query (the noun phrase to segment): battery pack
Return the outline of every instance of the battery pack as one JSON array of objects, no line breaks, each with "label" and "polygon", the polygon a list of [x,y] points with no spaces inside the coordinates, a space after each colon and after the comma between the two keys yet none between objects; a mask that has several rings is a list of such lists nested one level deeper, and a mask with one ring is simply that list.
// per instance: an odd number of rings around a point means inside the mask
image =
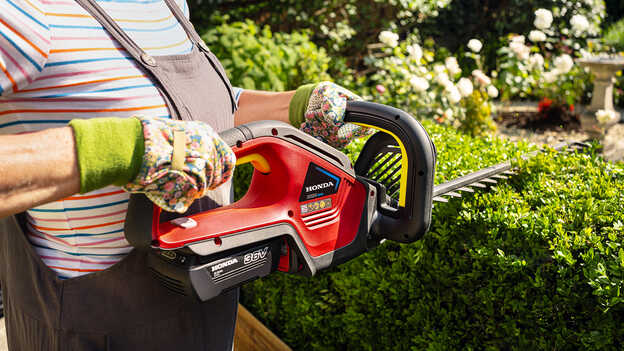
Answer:
[{"label": "battery pack", "polygon": [[276,270],[278,266],[283,238],[269,241],[227,251],[219,255],[211,255],[210,260],[198,255],[177,250],[170,251],[164,250],[152,250],[148,259],[150,269],[159,280],[168,288],[177,293],[189,296],[195,296],[202,301],[206,301],[228,290],[239,286],[245,283],[267,275]]}]

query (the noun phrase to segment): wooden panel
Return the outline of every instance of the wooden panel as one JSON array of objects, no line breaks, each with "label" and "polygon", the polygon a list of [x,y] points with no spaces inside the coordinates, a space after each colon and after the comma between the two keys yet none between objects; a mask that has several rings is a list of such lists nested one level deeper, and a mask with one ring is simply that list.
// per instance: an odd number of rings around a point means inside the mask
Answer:
[{"label": "wooden panel", "polygon": [[293,351],[289,347],[252,315],[246,308],[239,304],[237,321],[236,326],[234,342],[234,351],[264,351],[268,350],[283,351]]}]

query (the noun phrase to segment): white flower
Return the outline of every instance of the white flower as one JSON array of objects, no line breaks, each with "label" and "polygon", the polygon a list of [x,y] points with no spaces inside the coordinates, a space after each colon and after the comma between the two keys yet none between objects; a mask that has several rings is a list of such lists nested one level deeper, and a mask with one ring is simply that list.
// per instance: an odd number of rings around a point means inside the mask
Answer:
[{"label": "white flower", "polygon": [[379,40],[384,44],[391,47],[396,47],[398,44],[399,35],[397,34],[390,31],[382,31],[379,35]]},{"label": "white flower", "polygon": [[422,49],[418,44],[415,44],[407,46],[407,51],[412,58],[417,61],[421,61],[419,60],[421,59],[423,54]]},{"label": "white flower", "polygon": [[588,58],[592,56],[592,54],[588,51],[582,48],[579,51],[580,54],[582,58]]},{"label": "white flower", "polygon": [[544,59],[542,55],[538,53],[529,56],[528,64],[531,69],[540,69],[543,67],[544,63]]},{"label": "white flower", "polygon": [[556,81],[558,74],[558,73],[555,69],[555,71],[544,72],[543,77],[545,82],[548,83],[552,83]]},{"label": "white flower", "polygon": [[553,17],[552,12],[546,9],[541,8],[534,12],[536,17],[534,21],[534,25],[539,29],[546,29],[550,27],[552,23],[553,19]]},{"label": "white flower", "polygon": [[440,74],[445,73],[446,68],[445,67],[445,66],[440,64],[436,64],[433,66],[433,70],[436,74]]},{"label": "white flower", "polygon": [[467,78],[461,78],[457,84],[457,89],[458,87],[459,91],[463,97],[467,97],[473,93],[473,85],[471,81]]},{"label": "white flower", "polygon": [[483,45],[482,44],[479,40],[475,39],[471,39],[468,43],[467,45],[470,50],[476,53],[477,53],[481,50]]},{"label": "white flower", "polygon": [[617,118],[619,117],[617,113],[615,111],[611,110],[601,110],[603,109],[596,111],[596,118],[600,124],[606,125],[612,122]]},{"label": "white flower", "polygon": [[514,53],[518,59],[524,61],[528,59],[530,54],[530,48],[524,44],[518,41],[512,41],[509,45],[510,48]]},{"label": "white flower", "polygon": [[429,88],[429,84],[427,80],[423,78],[415,76],[413,76],[409,81],[410,84],[415,91],[420,92],[425,91]]},{"label": "white flower", "polygon": [[499,93],[498,89],[493,85],[490,85],[487,89],[487,91],[488,95],[492,98],[494,98],[498,97]]},{"label": "white flower", "polygon": [[491,79],[480,70],[473,70],[472,74],[480,85],[483,86],[487,86],[491,84]]},{"label": "white flower", "polygon": [[514,35],[516,36],[512,36],[510,40],[513,43],[517,43],[524,44],[525,42],[525,37],[522,35]]},{"label": "white flower", "polygon": [[453,113],[452,109],[449,108],[444,111],[444,116],[448,119],[452,119],[453,117]]},{"label": "white flower", "polygon": [[458,88],[451,84],[447,85],[445,91],[447,95],[449,102],[454,104],[458,103],[461,99],[461,94]]},{"label": "white flower", "polygon": [[577,14],[572,17],[570,21],[570,25],[571,25],[573,30],[578,34],[582,34],[583,33],[589,29],[590,25],[586,17],[582,15]]},{"label": "white flower", "polygon": [[547,37],[546,37],[545,33],[539,30],[531,30],[529,34],[529,39],[533,42],[540,42],[545,41]]},{"label": "white flower", "polygon": [[451,76],[454,76],[462,72],[455,57],[447,57],[445,60],[445,65],[449,72]]},{"label": "white flower", "polygon": [[436,74],[435,78],[436,82],[442,86],[446,87],[453,84],[452,83],[448,76],[445,72],[441,72],[443,73]]},{"label": "white flower", "polygon": [[554,64],[555,68],[559,73],[563,74],[567,73],[571,70],[574,65],[574,62],[570,55],[564,54],[560,56],[556,58],[555,57]]}]

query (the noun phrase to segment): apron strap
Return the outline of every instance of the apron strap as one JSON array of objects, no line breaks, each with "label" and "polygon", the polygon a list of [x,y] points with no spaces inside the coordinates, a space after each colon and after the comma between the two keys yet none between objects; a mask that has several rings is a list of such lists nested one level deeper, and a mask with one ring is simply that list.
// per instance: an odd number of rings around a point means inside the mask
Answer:
[{"label": "apron strap", "polygon": [[194,28],[193,24],[187,18],[183,13],[178,5],[172,0],[164,0],[174,16],[178,21],[187,34],[190,40],[196,44],[205,51],[209,51],[207,46],[198,34]]}]

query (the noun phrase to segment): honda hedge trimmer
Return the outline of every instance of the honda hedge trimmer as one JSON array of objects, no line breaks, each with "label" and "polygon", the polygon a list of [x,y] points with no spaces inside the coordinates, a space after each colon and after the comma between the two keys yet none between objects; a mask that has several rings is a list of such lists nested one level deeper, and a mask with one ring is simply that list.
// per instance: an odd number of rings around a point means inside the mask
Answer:
[{"label": "honda hedge trimmer", "polygon": [[[448,201],[446,197],[459,197],[461,192],[472,192],[476,188],[483,188],[512,173],[511,163],[502,163],[436,186],[433,185],[437,151],[426,131],[416,119],[401,110],[369,102],[349,102],[344,121],[379,130],[365,144],[354,166],[344,154],[287,124],[273,121],[254,122],[225,131],[220,135],[235,151],[239,164],[252,163],[254,170],[250,186],[245,196],[231,205],[170,220],[161,220],[161,210],[141,195],[131,195],[125,228],[126,238],[135,248],[151,250],[149,264],[156,277],[167,287],[176,292],[208,300],[231,288],[275,271],[313,275],[317,272],[347,261],[364,253],[386,239],[407,244],[419,239],[430,229],[432,201]],[[561,144],[557,149],[580,148],[581,144]]]}]

